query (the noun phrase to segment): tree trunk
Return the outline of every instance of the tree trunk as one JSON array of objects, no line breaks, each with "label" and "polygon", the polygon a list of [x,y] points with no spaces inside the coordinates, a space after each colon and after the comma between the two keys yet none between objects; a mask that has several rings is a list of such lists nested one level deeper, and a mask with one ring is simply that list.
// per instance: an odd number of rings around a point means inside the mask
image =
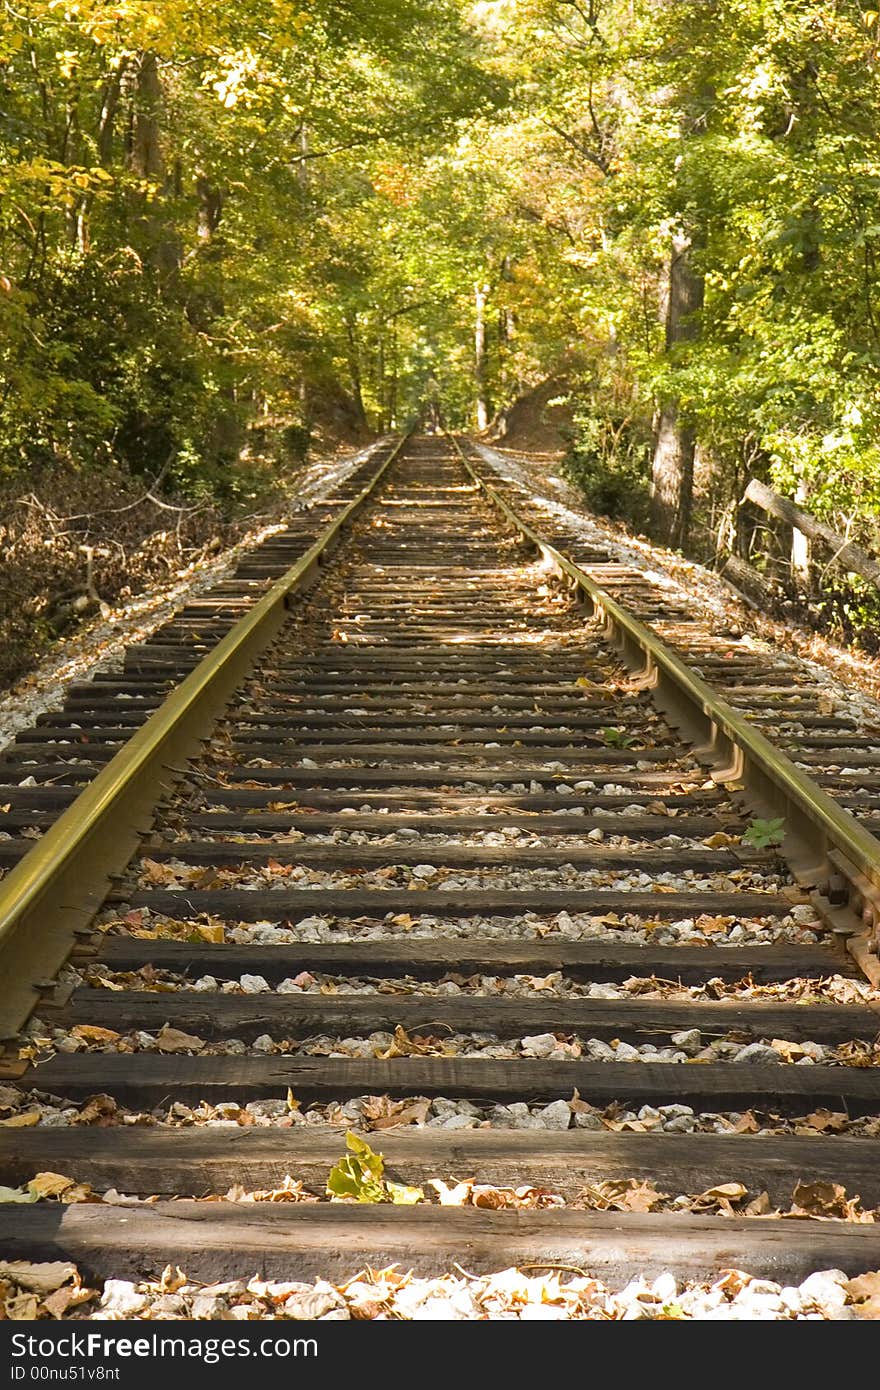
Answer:
[{"label": "tree trunk", "polygon": [[[166,177],[161,132],[164,95],[157,55],[147,50],[139,56],[136,69],[134,100],[130,137],[129,161],[133,172],[142,179],[161,190],[165,189]],[[160,200],[154,195],[152,200],[143,192],[136,196],[136,219],[143,233],[148,261],[160,272],[171,273],[179,268],[181,257],[180,247],[173,229],[166,219]]]},{"label": "tree trunk", "polygon": [[141,53],[137,68],[135,105],[132,135],[131,162],[133,171],[142,178],[160,184],[164,178],[164,165],[160,137],[160,125],[163,95],[157,57],[153,52]]},{"label": "tree trunk", "polygon": [[358,425],[362,428],[366,427],[367,423],[366,411],[363,399],[360,360],[360,348],[357,331],[357,325],[356,314],[347,314],[345,319],[348,348],[348,361],[352,398]]},{"label": "tree trunk", "polygon": [[398,386],[398,357],[397,346],[398,342],[396,324],[393,320],[390,329],[390,343],[391,367],[388,382],[387,407],[387,424],[389,430],[396,428],[398,403],[397,404]]},{"label": "tree trunk", "polygon": [[[692,508],[695,438],[692,427],[681,419],[678,399],[672,398],[662,403],[658,415],[652,469],[651,522],[654,535],[671,547],[681,547],[687,542]],[[665,319],[666,350],[670,353],[678,344],[695,339],[698,333],[695,315],[703,305],[703,278],[695,272],[691,260],[691,240],[682,230],[674,235],[670,264]]]},{"label": "tree trunk", "polygon": [[474,369],[476,401],[476,421],[478,430],[485,430],[488,426],[491,412],[488,396],[488,360],[486,310],[489,285],[477,283],[474,288],[475,294],[475,348]]},{"label": "tree trunk", "polygon": [[833,562],[880,587],[880,563],[859,546],[851,542],[788,499],[781,496],[759,481],[753,479],[747,487],[743,500],[755,504],[769,514],[804,533],[809,538],[824,545],[832,551]]},{"label": "tree trunk", "polygon": [[204,246],[210,243],[219,228],[222,219],[224,203],[223,193],[213,185],[206,176],[200,175],[197,180],[197,191],[199,202],[197,232],[199,240]]},{"label": "tree trunk", "polygon": [[691,428],[680,423],[677,402],[669,401],[661,409],[658,416],[652,465],[651,507],[652,528],[656,536],[666,544],[674,548],[683,546],[687,538],[690,525],[693,485],[695,437]]},{"label": "tree trunk", "polygon": [[[811,588],[811,546],[809,538],[806,533],[796,526],[792,527],[790,561],[791,577],[796,588],[809,592]],[[798,481],[794,503],[803,505],[808,499],[808,491],[803,481]]]},{"label": "tree trunk", "polygon": [[386,432],[386,391],[385,368],[385,330],[383,324],[379,331],[377,351],[377,395],[378,401],[377,432],[381,435]]}]

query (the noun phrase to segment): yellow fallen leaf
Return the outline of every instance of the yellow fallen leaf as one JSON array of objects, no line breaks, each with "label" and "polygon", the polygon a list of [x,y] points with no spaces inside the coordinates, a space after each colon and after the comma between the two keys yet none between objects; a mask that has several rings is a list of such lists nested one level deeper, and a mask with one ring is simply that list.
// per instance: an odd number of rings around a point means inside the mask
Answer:
[{"label": "yellow fallen leaf", "polygon": [[97,1026],[91,1025],[77,1025],[71,1031],[73,1036],[87,1042],[106,1043],[116,1041],[120,1036],[119,1032]]},{"label": "yellow fallen leaf", "polygon": [[29,1127],[36,1125],[40,1122],[41,1116],[38,1111],[29,1111],[20,1113],[0,1121],[0,1126],[12,1128]]},{"label": "yellow fallen leaf", "polygon": [[37,1174],[28,1184],[28,1188],[36,1198],[47,1198],[59,1196],[74,1185],[74,1180],[64,1175],[49,1171]]},{"label": "yellow fallen leaf", "polygon": [[209,925],[197,924],[196,929],[197,933],[204,941],[215,944],[223,944],[225,940],[225,930],[223,925]]}]

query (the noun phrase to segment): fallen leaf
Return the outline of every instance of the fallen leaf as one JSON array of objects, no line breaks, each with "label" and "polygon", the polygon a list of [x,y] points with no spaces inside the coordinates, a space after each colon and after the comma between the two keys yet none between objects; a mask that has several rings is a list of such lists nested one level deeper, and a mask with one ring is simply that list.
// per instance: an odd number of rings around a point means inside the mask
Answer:
[{"label": "fallen leaf", "polygon": [[658,1192],[652,1183],[634,1179],[616,1180],[585,1187],[579,1195],[574,1205],[587,1209],[628,1211],[633,1212],[648,1212],[654,1210],[667,1198],[668,1194]]},{"label": "fallen leaf", "polygon": [[700,1199],[706,1199],[714,1201],[721,1200],[738,1201],[747,1194],[747,1188],[741,1183],[735,1182],[717,1185],[701,1194]]},{"label": "fallen leaf", "polygon": [[22,1112],[0,1121],[0,1127],[19,1128],[35,1126],[40,1122],[41,1116],[39,1111],[30,1111],[26,1112]]},{"label": "fallen leaf", "polygon": [[763,1191],[744,1208],[744,1214],[751,1216],[761,1216],[769,1214],[773,1209],[767,1192]]},{"label": "fallen leaf", "polygon": [[392,1203],[398,1205],[415,1205],[424,1199],[424,1192],[422,1188],[415,1186],[410,1186],[387,1180],[385,1186]]},{"label": "fallen leaf", "polygon": [[431,1179],[430,1184],[438,1194],[440,1206],[463,1206],[469,1204],[471,1192],[474,1186],[474,1180],[464,1180],[451,1186],[438,1179]]},{"label": "fallen leaf", "polygon": [[[847,1281],[844,1286],[853,1303],[857,1304],[871,1303],[876,1310],[866,1315],[873,1318],[880,1315],[880,1271],[870,1271]],[[865,1316],[861,1311],[857,1310],[859,1316]]]},{"label": "fallen leaf", "polygon": [[825,1132],[829,1130],[836,1132],[842,1130],[848,1122],[849,1116],[844,1112],[832,1112],[821,1108],[806,1117],[806,1123],[819,1132]]},{"label": "fallen leaf", "polygon": [[35,1199],[58,1197],[68,1189],[74,1186],[74,1180],[67,1176],[49,1171],[37,1174],[28,1184],[28,1189],[33,1195]]},{"label": "fallen leaf", "polygon": [[837,1183],[822,1181],[807,1183],[800,1181],[794,1189],[791,1209],[786,1215],[794,1217],[806,1216],[841,1219],[861,1223],[873,1222],[873,1214],[862,1210],[859,1197],[847,1198],[845,1187]]},{"label": "fallen leaf", "polygon": [[73,1119],[72,1123],[84,1125],[100,1124],[104,1121],[108,1121],[117,1112],[117,1103],[110,1095],[100,1094],[88,1098],[80,1111]]},{"label": "fallen leaf", "polygon": [[157,1044],[158,1050],[164,1053],[199,1052],[206,1046],[205,1041],[196,1036],[187,1034],[166,1024],[157,1036]]},{"label": "fallen leaf", "polygon": [[72,1035],[86,1042],[109,1043],[118,1040],[121,1035],[116,1031],[92,1025],[77,1025],[71,1031]]},{"label": "fallen leaf", "polygon": [[225,927],[221,924],[213,924],[209,925],[201,924],[196,924],[196,931],[201,939],[212,944],[223,944],[225,941]]},{"label": "fallen leaf", "polygon": [[161,1294],[175,1293],[187,1283],[187,1277],[182,1270],[169,1264],[163,1270],[159,1283]]}]

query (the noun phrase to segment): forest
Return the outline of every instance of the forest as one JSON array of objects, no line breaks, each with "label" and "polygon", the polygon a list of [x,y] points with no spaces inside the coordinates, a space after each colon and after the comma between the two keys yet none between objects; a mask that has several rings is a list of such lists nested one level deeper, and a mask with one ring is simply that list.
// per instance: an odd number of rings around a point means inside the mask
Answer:
[{"label": "forest", "polygon": [[[110,598],[155,578],[283,497],[296,499],[296,470],[310,453],[401,429],[435,392],[446,426],[504,439],[519,402],[532,400],[558,417],[565,472],[594,509],[710,564],[731,555],[790,596],[790,533],[741,498],[752,481],[766,484],[871,553],[880,549],[880,110],[878,13],[855,0],[237,0],[3,0],[0,4],[0,537],[5,553],[0,600],[4,680],[27,668],[41,642],[58,629],[65,593]],[[829,566],[833,550],[801,575],[798,610],[870,645],[879,610],[875,586]]]}]

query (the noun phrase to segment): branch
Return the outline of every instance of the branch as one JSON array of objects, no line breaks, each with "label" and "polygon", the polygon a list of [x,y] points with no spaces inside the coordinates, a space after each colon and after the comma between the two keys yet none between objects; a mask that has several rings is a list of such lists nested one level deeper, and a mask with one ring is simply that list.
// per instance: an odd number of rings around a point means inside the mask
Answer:
[{"label": "branch", "polygon": [[610,164],[601,153],[596,153],[553,121],[543,118],[543,123],[579,154],[596,167],[606,176],[610,174]]}]

